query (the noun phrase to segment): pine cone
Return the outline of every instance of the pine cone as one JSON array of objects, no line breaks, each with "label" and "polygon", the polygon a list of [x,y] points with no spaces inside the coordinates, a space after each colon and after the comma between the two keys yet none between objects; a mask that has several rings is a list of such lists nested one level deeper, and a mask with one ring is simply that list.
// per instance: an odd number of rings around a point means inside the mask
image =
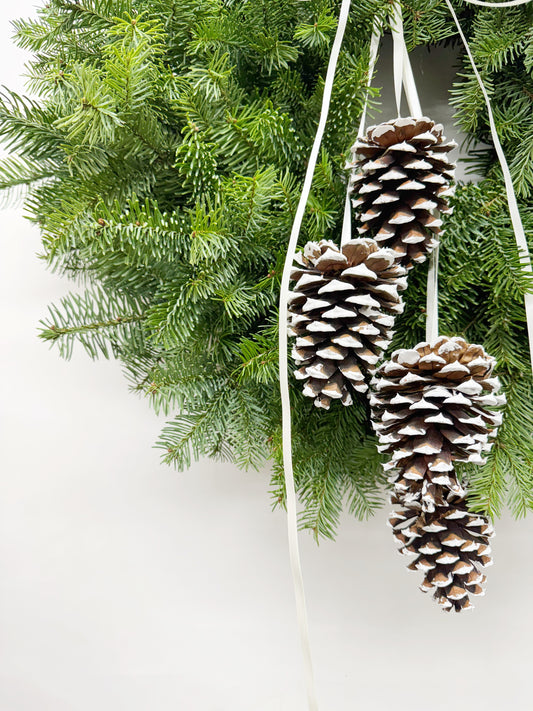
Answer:
[{"label": "pine cone", "polygon": [[[488,540],[493,534],[493,528],[486,518],[469,512],[463,497],[451,494],[431,512],[422,512],[419,503],[404,504],[390,516],[389,522],[393,529],[395,538],[401,543],[400,552],[407,555],[415,554],[417,558],[407,567],[412,570],[421,570],[425,574],[420,589],[424,592],[433,591],[433,596],[446,612],[452,610],[459,612],[473,607],[469,596],[484,595],[483,585],[487,579],[479,569],[492,564],[491,551]],[[400,503],[398,497],[393,497],[393,502]]]},{"label": "pine cone", "polygon": [[399,118],[368,128],[367,137],[358,140],[352,149],[355,155],[351,180],[354,207],[362,224],[358,229],[359,233],[373,237],[381,246],[394,248],[399,261],[410,269],[414,263],[422,262],[437,244],[435,237],[441,233],[442,220],[436,213],[451,213],[447,199],[454,191],[449,182],[454,176],[454,164],[449,161],[447,153],[457,145],[454,141],[445,141],[442,124],[436,124],[428,118]]},{"label": "pine cone", "polygon": [[297,336],[293,356],[297,364],[303,364],[294,374],[298,379],[305,380],[304,394],[314,398],[316,406],[328,409],[332,399],[340,399],[345,406],[353,403],[351,391],[365,392],[368,388],[364,375],[370,372],[390,343],[395,314],[403,312],[403,303],[398,292],[406,288],[405,269],[396,263],[394,251],[380,248],[372,239],[353,239],[339,249],[332,241],[310,242],[295,256],[299,266],[292,270],[291,278],[296,282],[289,304],[291,334]]},{"label": "pine cone", "polygon": [[502,412],[491,412],[491,408],[499,407],[505,403],[505,396],[496,394],[500,387],[499,379],[492,376],[495,359],[487,355],[481,346],[468,344],[461,338],[440,337],[433,344],[421,343],[414,348],[395,351],[388,362],[382,364],[372,382],[374,390],[370,402],[373,412],[373,426],[378,435],[381,451],[391,455],[391,459],[384,468],[398,470],[395,486],[395,494],[408,500],[419,499],[425,510],[431,511],[437,499],[436,493],[442,487],[458,495],[465,495],[455,476],[453,461],[485,464],[482,453],[489,451],[502,419]]},{"label": "pine cone", "polygon": [[390,360],[381,366],[372,381],[375,391],[370,398],[374,428],[378,434],[381,451],[392,456],[385,468],[393,471],[394,494],[391,501],[401,507],[389,518],[396,537],[402,545],[401,552],[418,556],[409,568],[423,570],[426,574],[421,590],[434,590],[434,597],[445,609],[458,611],[471,607],[469,595],[483,594],[484,577],[478,568],[491,563],[487,538],[493,532],[486,518],[469,513],[466,504],[466,492],[457,479],[453,462],[485,463],[481,453],[489,450],[502,418],[501,412],[492,412],[490,408],[501,407],[505,402],[505,396],[496,394],[501,386],[497,377],[492,377],[495,360],[486,354],[481,346],[467,344],[462,338],[439,337],[433,344],[421,343],[414,348],[395,351]]}]

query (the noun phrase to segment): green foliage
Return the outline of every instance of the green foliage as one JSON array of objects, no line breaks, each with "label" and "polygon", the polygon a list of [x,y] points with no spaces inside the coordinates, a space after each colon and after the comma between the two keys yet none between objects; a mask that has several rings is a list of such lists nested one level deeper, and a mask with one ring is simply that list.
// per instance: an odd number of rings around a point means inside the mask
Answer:
[{"label": "green foliage", "polygon": [[303,47],[317,49],[328,48],[332,36],[335,32],[337,24],[337,19],[328,8],[323,8],[317,14],[313,22],[309,23],[302,22],[297,27],[294,34],[294,38],[300,41]]},{"label": "green foliage", "polygon": [[42,322],[41,338],[52,343],[57,343],[62,357],[69,358],[76,341],[81,344],[90,357],[95,358],[101,354],[107,358],[112,354],[120,358],[124,346],[140,351],[144,348],[143,335],[140,325],[143,318],[140,304],[133,300],[111,294],[102,289],[94,288],[80,294],[72,294],[62,299],[59,305],[49,306],[49,317]]},{"label": "green foliage", "polygon": [[158,446],[165,450],[164,461],[171,463],[181,469],[187,468],[193,459],[206,454],[212,458],[231,460],[243,468],[258,468],[264,462],[267,433],[270,423],[256,391],[252,391],[245,386],[236,387],[227,381],[217,382],[218,390],[204,402],[204,406],[189,413],[179,413],[163,430]]},{"label": "green foliage", "polygon": [[[147,398],[156,411],[172,417],[159,438],[165,461],[183,469],[199,456],[231,459],[240,466],[256,468],[267,459],[273,459],[272,493],[274,504],[284,504],[277,360],[277,302],[284,255],[318,119],[328,58],[337,23],[339,0],[82,0],[48,0],[34,19],[15,22],[17,42],[32,53],[28,86],[40,100],[31,100],[6,90],[0,97],[0,137],[13,154],[0,165],[0,190],[9,199],[23,194],[27,213],[42,231],[43,260],[84,287],[51,307],[40,334],[68,358],[77,342],[91,355],[120,358],[132,390]],[[464,61],[452,93],[458,119],[471,140],[489,145],[472,153],[473,166],[486,177],[479,185],[460,185],[443,244],[441,306],[443,332],[482,342],[498,360],[509,403],[498,441],[485,468],[464,468],[475,508],[497,516],[507,502],[518,516],[533,508],[533,407],[522,296],[532,283],[521,270],[503,197],[502,180],[491,145],[485,106],[468,62]],[[382,502],[386,486],[364,399],[320,413],[291,380],[295,476],[303,510],[300,523],[317,537],[333,535],[343,506],[358,517],[366,517]],[[491,96],[496,121],[512,170],[528,237],[533,234],[533,212],[528,200],[533,192],[533,9],[526,5],[506,10],[464,7],[460,11],[478,65]],[[368,67],[368,43],[375,15],[387,22],[388,2],[361,0],[350,17],[333,90],[331,112],[300,239],[339,238],[345,185],[344,165],[362,106]],[[408,47],[458,40],[447,6],[437,0],[404,0],[403,7]],[[408,346],[423,338],[425,322],[425,267],[411,273],[406,310],[399,322],[395,346]]]},{"label": "green foliage", "polygon": [[[368,407],[362,398],[348,409],[336,402],[329,411],[321,412],[294,386],[293,393],[293,453],[296,483],[305,507],[300,523],[302,528],[309,529],[317,540],[321,537],[330,535],[336,528],[343,505],[347,504],[348,510],[361,518],[367,517],[383,503],[383,486],[385,479],[374,436],[368,432]],[[273,494],[277,503],[284,503],[285,499],[281,445],[281,431],[279,425],[274,434],[274,461]]]}]

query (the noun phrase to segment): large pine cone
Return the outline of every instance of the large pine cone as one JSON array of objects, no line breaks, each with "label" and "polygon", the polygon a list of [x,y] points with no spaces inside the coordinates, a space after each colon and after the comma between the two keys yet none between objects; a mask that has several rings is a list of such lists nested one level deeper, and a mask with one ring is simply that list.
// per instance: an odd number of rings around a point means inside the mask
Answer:
[{"label": "large pine cone", "polygon": [[[400,553],[417,556],[408,569],[424,571],[424,579],[420,587],[423,592],[433,591],[433,596],[445,611],[459,611],[473,607],[469,596],[484,595],[485,576],[479,569],[492,564],[491,551],[488,540],[493,534],[493,528],[485,517],[470,513],[467,508],[464,497],[449,494],[432,512],[422,512],[419,504],[404,504],[390,516],[389,522],[393,529],[395,538],[401,543]],[[392,502],[401,503],[396,496]]]},{"label": "large pine cone", "polygon": [[359,233],[375,238],[383,246],[395,249],[398,260],[408,268],[417,262],[422,262],[437,244],[435,237],[441,233],[442,221],[437,213],[451,213],[447,198],[454,193],[449,183],[454,176],[454,164],[450,162],[447,153],[458,145],[453,141],[447,141],[442,134],[444,128],[427,117],[396,119],[368,128],[367,137],[358,140],[352,149],[355,156],[351,178],[353,204],[360,222]]},{"label": "large pine cone", "polygon": [[378,435],[381,451],[392,456],[385,468],[396,470],[395,491],[399,497],[418,498],[429,512],[435,504],[436,494],[440,486],[458,495],[463,493],[454,472],[454,461],[484,464],[483,453],[489,451],[502,419],[502,413],[491,410],[505,404],[505,396],[496,394],[501,386],[498,378],[492,376],[496,360],[486,354],[482,346],[468,344],[461,338],[440,337],[433,344],[421,343],[414,348],[395,351],[388,362],[382,364],[372,381],[374,391],[370,399],[373,415],[373,426]]},{"label": "large pine cone", "polygon": [[340,248],[330,241],[310,242],[295,256],[299,266],[293,269],[291,277],[296,283],[290,297],[289,308],[291,333],[297,337],[292,357],[301,366],[294,375],[305,382],[304,394],[314,398],[316,406],[328,409],[332,399],[340,399],[345,406],[352,403],[352,391],[364,392],[369,388],[364,376],[373,369],[393,336],[394,315],[403,311],[403,304],[399,292],[406,288],[405,269],[396,263],[394,251],[380,248],[372,239],[353,239]]},{"label": "large pine cone", "polygon": [[460,611],[471,606],[469,595],[483,594],[484,577],[478,569],[490,563],[487,537],[493,532],[486,518],[468,513],[465,490],[458,481],[454,468],[454,462],[485,463],[482,454],[490,449],[502,417],[501,412],[491,411],[505,404],[505,396],[496,394],[500,387],[499,379],[492,375],[495,362],[480,346],[467,344],[462,338],[439,337],[433,344],[421,343],[414,348],[395,351],[390,360],[381,366],[372,380],[374,391],[370,399],[374,426],[381,444],[380,450],[392,456],[385,468],[392,471],[393,503],[400,507],[389,518],[396,537],[402,545],[401,552],[418,556],[409,568],[423,570],[426,574],[421,590],[434,590],[434,598],[446,609]]}]

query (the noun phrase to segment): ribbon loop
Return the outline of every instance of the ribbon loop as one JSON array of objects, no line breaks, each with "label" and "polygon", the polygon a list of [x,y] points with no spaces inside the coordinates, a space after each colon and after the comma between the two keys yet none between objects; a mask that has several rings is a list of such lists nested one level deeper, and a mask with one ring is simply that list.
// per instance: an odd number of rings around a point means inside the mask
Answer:
[{"label": "ribbon loop", "polygon": [[[423,114],[411,64],[405,41],[401,8],[399,2],[395,2],[392,9],[390,18],[393,41],[393,62],[394,80],[398,112],[400,116],[400,108],[402,85],[404,90],[409,108],[410,115],[416,118],[421,118]],[[426,319],[426,340],[432,342],[438,337],[439,327],[438,294],[438,279],[439,245],[437,245],[429,256],[429,265],[427,281]]]},{"label": "ribbon loop", "polygon": [[290,276],[302,224],[328,116],[336,68],[349,14],[351,0],[342,0],[337,29],[330,56],[324,87],[319,123],[310,155],[300,198],[296,212],[287,249],[280,289],[278,330],[279,338],[279,372],[282,413],[282,443],[285,480],[289,551],[299,630],[303,655],[305,680],[309,711],[319,711],[313,670],[307,613],[298,539],[298,524],[296,504],[296,494],[292,461],[291,420],[288,369],[288,305]]},{"label": "ribbon loop", "polygon": [[394,84],[395,98],[398,118],[401,116],[402,85],[404,76],[404,62],[406,58],[406,52],[404,52],[403,20],[401,7],[399,2],[394,2],[389,16],[393,41],[393,54]]}]

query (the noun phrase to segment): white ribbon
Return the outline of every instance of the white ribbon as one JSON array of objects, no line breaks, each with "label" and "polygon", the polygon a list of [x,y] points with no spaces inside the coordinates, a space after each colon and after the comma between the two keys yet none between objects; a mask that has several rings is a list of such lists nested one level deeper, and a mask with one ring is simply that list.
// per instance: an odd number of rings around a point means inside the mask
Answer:
[{"label": "white ribbon", "polygon": [[[364,133],[369,97],[369,93],[376,62],[382,30],[382,24],[377,17],[374,21],[369,50],[369,56],[368,73],[364,101],[357,134],[357,138],[363,137]],[[340,242],[341,246],[345,245],[352,237],[351,222],[351,199],[350,180],[348,176],[341,238]]]},{"label": "white ribbon", "polygon": [[[485,100],[493,143],[502,169],[510,215],[514,231],[522,268],[525,272],[529,273],[533,271],[527,243],[508,164],[499,139],[493,115],[490,99],[476,65],[472,53],[450,0],[445,1],[454,20],[472,66],[475,75]],[[527,292],[524,296],[531,365],[533,371],[533,294]],[[466,0],[467,2],[487,6],[494,6],[507,7],[524,4],[530,0],[515,0],[505,3],[483,3],[478,0]]]},{"label": "white ribbon", "polygon": [[427,279],[426,310],[426,340],[430,343],[435,342],[439,335],[439,306],[438,301],[439,285],[438,281],[439,255],[440,246],[438,243],[434,248],[429,257],[429,265]]},{"label": "white ribbon", "polygon": [[393,71],[394,91],[398,117],[401,117],[401,108],[402,90],[404,75],[404,62],[406,55],[404,48],[403,23],[402,12],[399,2],[394,2],[390,12],[390,22],[393,41]]},{"label": "white ribbon", "polygon": [[279,371],[282,413],[282,440],[286,495],[288,536],[291,567],[296,601],[297,616],[304,661],[305,682],[309,707],[310,711],[318,711],[318,705],[313,670],[306,605],[298,541],[298,529],[295,488],[292,459],[291,422],[288,374],[288,304],[290,277],[302,223],[328,115],[336,67],[348,18],[350,7],[350,0],[342,0],[337,29],[330,56],[324,87],[320,120],[309,159],[303,186],[291,232],[282,276],[279,305]]},{"label": "white ribbon", "polygon": [[[403,21],[400,4],[395,1],[390,15],[393,44],[393,63],[395,92],[398,115],[401,116],[401,94],[403,85],[409,108],[410,115],[416,118],[421,118],[423,114],[405,41],[403,29]],[[437,245],[430,255],[427,281],[426,320],[426,340],[432,342],[438,338],[438,322],[439,318],[438,307],[438,276],[439,246]]]},{"label": "white ribbon", "polygon": [[369,91],[374,73],[382,31],[382,24],[378,17],[374,21],[372,34],[369,47],[369,59],[367,81],[364,101],[357,136],[359,138],[363,137],[365,128],[367,111],[368,109]]}]

